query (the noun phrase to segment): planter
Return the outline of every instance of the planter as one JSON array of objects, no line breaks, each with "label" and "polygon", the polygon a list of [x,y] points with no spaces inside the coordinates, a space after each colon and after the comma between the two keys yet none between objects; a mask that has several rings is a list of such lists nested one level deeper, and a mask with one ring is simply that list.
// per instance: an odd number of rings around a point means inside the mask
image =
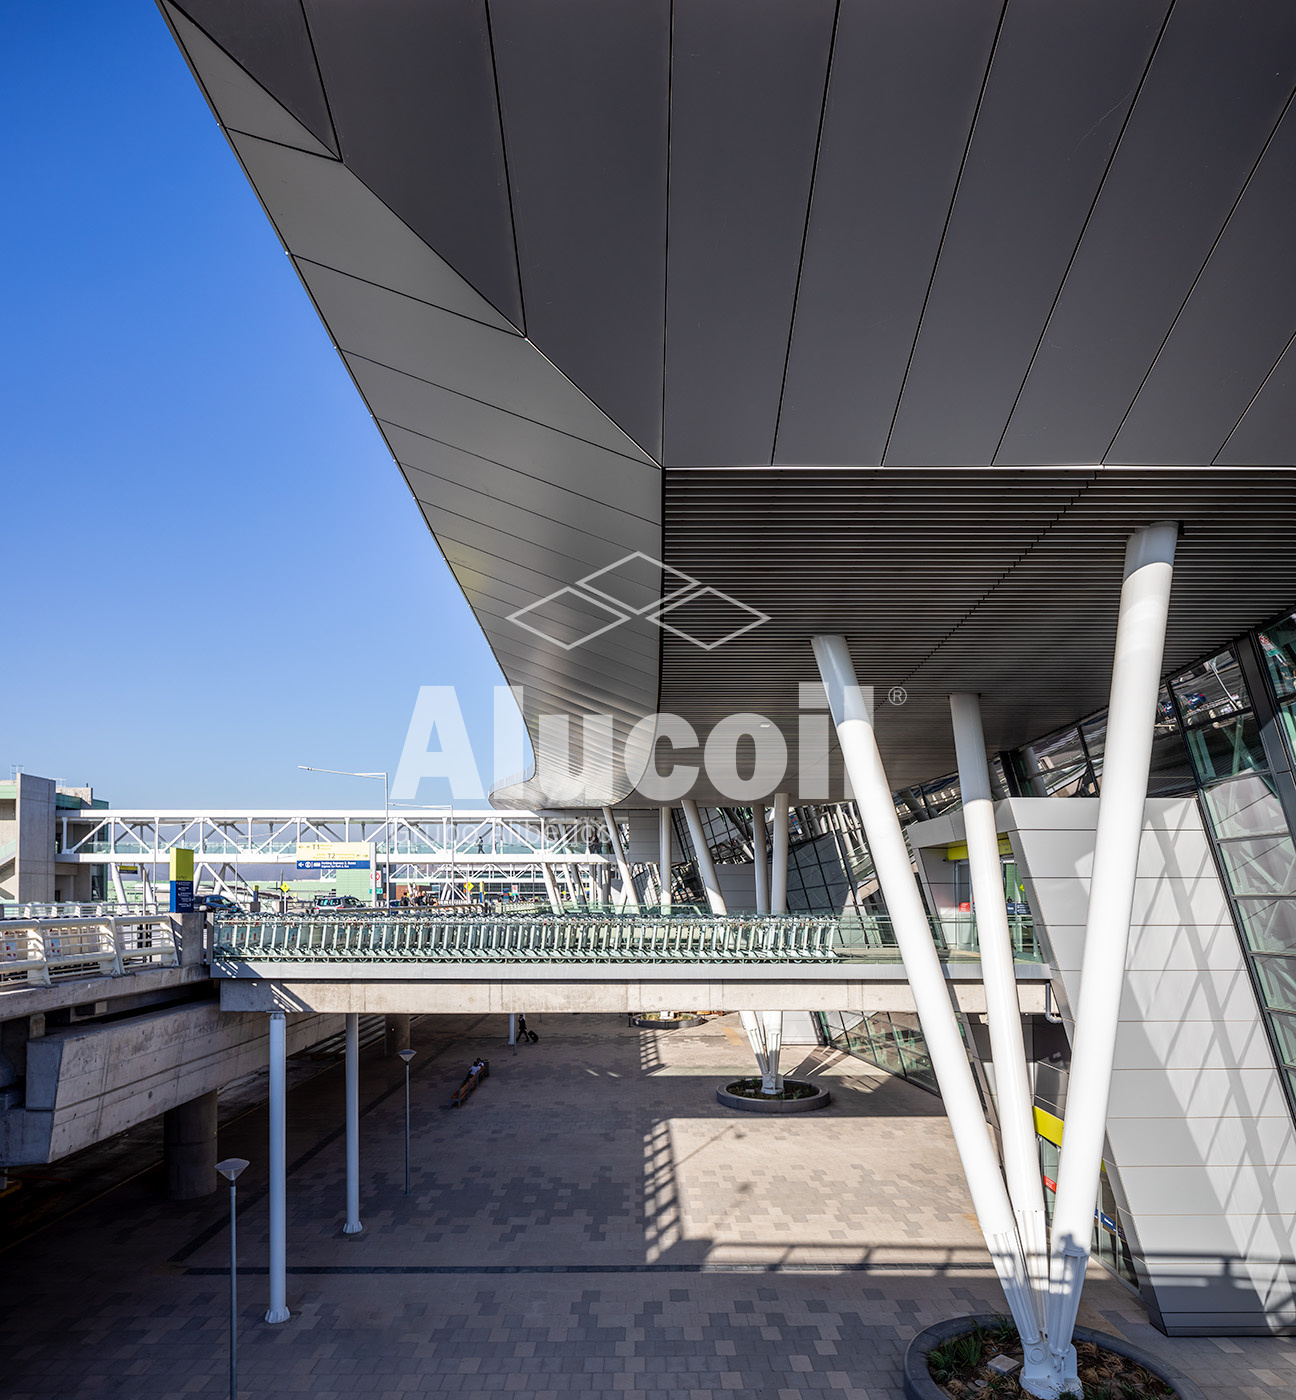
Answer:
[{"label": "planter", "polygon": [[670,1030],[689,1028],[705,1024],[707,1018],[700,1015],[691,1016],[687,1015],[669,1019],[665,1019],[643,1016],[633,1018],[632,1026],[645,1029]]},{"label": "planter", "polygon": [[[804,1081],[784,1079],[785,1088],[790,1085],[812,1090],[813,1092],[803,1097],[786,1099],[768,1098],[753,1098],[730,1092],[727,1084],[717,1087],[717,1100],[727,1107],[747,1112],[766,1114],[792,1114],[809,1112],[826,1107],[832,1101],[830,1092]],[[730,1085],[739,1081],[728,1081]]]},{"label": "planter", "polygon": [[[941,1343],[970,1331],[974,1325],[990,1328],[1007,1320],[1003,1315],[973,1314],[935,1324],[916,1335],[907,1346],[904,1359],[904,1394],[907,1400],[949,1400],[945,1390],[930,1376],[926,1354]],[[1134,1362],[1172,1386],[1179,1400],[1206,1400],[1204,1393],[1186,1376],[1171,1364],[1118,1337],[1076,1326],[1073,1335],[1074,1342],[1089,1343]]]}]

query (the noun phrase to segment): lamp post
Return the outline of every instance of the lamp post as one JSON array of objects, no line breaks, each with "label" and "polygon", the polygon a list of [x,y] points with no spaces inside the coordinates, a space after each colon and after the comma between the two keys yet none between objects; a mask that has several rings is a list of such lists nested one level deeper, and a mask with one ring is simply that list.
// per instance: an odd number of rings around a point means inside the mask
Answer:
[{"label": "lamp post", "polygon": [[417,1052],[410,1048],[397,1051],[405,1066],[405,1193],[408,1197],[411,1193],[410,1156],[410,1063]]},{"label": "lamp post", "polygon": [[237,1258],[236,1235],[236,1179],[249,1164],[246,1159],[230,1158],[216,1164],[216,1171],[228,1179],[230,1186],[230,1308],[229,1332],[230,1354],[229,1366],[230,1388],[230,1400],[237,1400]]},{"label": "lamp post", "polygon": [[[386,842],[388,860],[383,882],[384,904],[390,904],[389,880],[392,861],[392,848],[393,844],[390,830],[388,773],[384,771],[380,772],[364,772],[345,770],[335,770],[299,764],[299,770],[383,780],[384,786],[384,824],[383,829]],[[376,886],[378,872],[375,868],[375,905],[377,902]],[[375,867],[377,864],[377,851],[375,842]]]}]

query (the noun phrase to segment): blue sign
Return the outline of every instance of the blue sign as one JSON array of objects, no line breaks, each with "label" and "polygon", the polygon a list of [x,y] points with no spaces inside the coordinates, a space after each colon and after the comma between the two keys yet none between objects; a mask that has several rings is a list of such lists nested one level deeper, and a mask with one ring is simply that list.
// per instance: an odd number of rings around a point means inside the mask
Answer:
[{"label": "blue sign", "polygon": [[369,860],[298,860],[295,867],[299,870],[314,870],[331,872],[342,870],[368,870],[370,866]]},{"label": "blue sign", "polygon": [[170,913],[188,913],[194,910],[193,880],[171,880],[170,885]]}]

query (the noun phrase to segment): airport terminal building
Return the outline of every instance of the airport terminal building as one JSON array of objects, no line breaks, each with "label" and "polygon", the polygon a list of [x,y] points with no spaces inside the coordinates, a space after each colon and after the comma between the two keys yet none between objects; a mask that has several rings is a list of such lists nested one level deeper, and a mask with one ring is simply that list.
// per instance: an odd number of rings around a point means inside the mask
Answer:
[{"label": "airport terminal building", "polygon": [[[1296,283],[1296,13],[1281,4],[1135,0],[1085,5],[845,0],[438,0],[437,4],[159,0],[162,13],[519,700],[535,763],[490,800],[501,811],[587,814],[607,840],[566,885],[544,872],[553,913],[605,903],[642,916],[691,902],[718,918],[820,911],[896,937],[906,986],[774,978],[731,987],[731,1008],[811,1013],[823,1040],[942,1093],[988,1241],[1012,1235],[1030,1274],[1032,1228],[1012,1163],[1025,1134],[1052,1234],[1055,1303],[1080,1244],[1137,1292],[1155,1324],[1174,1336],[1296,1331]],[[355,1014],[355,982],[282,971],[247,951],[220,986],[225,1009],[275,1014],[277,984],[304,1015]],[[451,1007],[388,978],[363,1006],[395,1014]],[[706,1005],[716,977],[673,982],[674,1006]],[[996,972],[987,944],[991,921],[1015,941]],[[586,1008],[619,974],[581,972]],[[959,955],[975,957],[982,941],[973,990],[957,991]]]}]

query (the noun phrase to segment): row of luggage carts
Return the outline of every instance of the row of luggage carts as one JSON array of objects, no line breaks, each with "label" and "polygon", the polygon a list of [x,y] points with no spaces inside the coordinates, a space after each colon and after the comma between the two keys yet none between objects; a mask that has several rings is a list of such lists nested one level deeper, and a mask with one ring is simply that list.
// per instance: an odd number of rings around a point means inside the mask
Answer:
[{"label": "row of luggage carts", "polygon": [[219,961],[273,960],[320,961],[579,962],[829,962],[838,959],[840,940],[837,919],[829,914],[801,917],[634,920],[623,918],[604,920],[548,918],[481,920],[372,919],[287,921],[272,918],[222,919],[216,925],[212,955]]}]

